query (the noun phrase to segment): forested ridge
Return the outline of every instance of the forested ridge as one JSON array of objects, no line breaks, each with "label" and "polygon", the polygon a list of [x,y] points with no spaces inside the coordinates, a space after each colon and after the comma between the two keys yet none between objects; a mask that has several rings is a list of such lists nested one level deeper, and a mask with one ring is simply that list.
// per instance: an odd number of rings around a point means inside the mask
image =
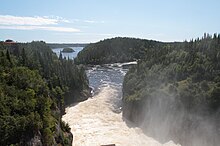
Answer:
[{"label": "forested ridge", "polygon": [[108,39],[95,43],[87,45],[77,56],[77,58],[75,58],[75,62],[79,64],[104,64],[108,63],[125,62],[134,61],[138,59],[142,59],[147,48],[157,48],[162,45],[163,45],[163,43],[151,40],[138,39],[134,38],[124,38],[118,37],[116,38]]},{"label": "forested ridge", "polygon": [[149,48],[146,50],[144,59],[138,61],[137,66],[132,67],[126,75],[123,84],[123,100],[124,104],[123,109],[123,115],[143,128],[148,135],[157,138],[163,142],[172,139],[185,146],[189,146],[202,145],[206,146],[211,145],[215,146],[219,145],[220,127],[220,45],[220,34],[215,34],[212,36],[208,34],[204,34],[202,38],[180,43],[168,44],[158,48]]},{"label": "forested ridge", "polygon": [[72,135],[69,126],[62,122],[61,117],[64,112],[65,105],[64,102],[64,98],[71,98],[68,96],[64,96],[70,92],[79,93],[81,96],[77,97],[73,95],[72,97],[72,101],[78,101],[86,99],[89,92],[88,81],[83,67],[75,65],[72,60],[68,60],[62,59],[62,55],[58,58],[46,44],[47,43],[42,42],[20,43],[8,43],[0,42],[0,138],[0,145],[57,145],[55,144],[64,145],[72,145]]}]

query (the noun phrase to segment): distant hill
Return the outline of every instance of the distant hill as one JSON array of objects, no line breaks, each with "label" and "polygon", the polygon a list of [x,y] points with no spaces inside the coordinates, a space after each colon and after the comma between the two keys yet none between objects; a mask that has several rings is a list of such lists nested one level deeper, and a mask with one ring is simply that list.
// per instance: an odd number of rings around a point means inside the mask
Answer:
[{"label": "distant hill", "polygon": [[116,38],[108,39],[95,43],[87,45],[84,49],[80,52],[75,60],[76,63],[81,64],[103,64],[108,63],[125,62],[132,61],[140,59],[144,57],[148,49],[151,48],[155,49],[160,48],[165,45],[162,44],[169,44],[156,41],[132,38],[124,38],[118,37]]},{"label": "distant hill", "polygon": [[75,44],[61,43],[62,44],[58,43],[47,43],[47,45],[53,49],[54,48],[61,48],[74,47],[85,47],[89,44]]}]

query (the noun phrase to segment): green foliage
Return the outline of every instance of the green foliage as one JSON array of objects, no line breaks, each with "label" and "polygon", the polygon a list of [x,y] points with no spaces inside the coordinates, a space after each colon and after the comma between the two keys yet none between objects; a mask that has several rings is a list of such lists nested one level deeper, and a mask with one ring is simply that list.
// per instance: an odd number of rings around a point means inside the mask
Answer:
[{"label": "green foliage", "polygon": [[139,39],[123,38],[118,37],[118,38],[109,39],[92,44],[90,44],[87,46],[80,52],[75,60],[76,63],[81,64],[103,64],[107,63],[124,62],[132,61],[143,58],[147,50],[147,49],[144,48],[156,48],[162,44],[160,42],[144,40]]},{"label": "green foliage", "polygon": [[[218,115],[220,110],[220,88],[219,84],[220,80],[220,44],[217,38],[217,33],[213,37],[207,35],[200,39],[176,43],[165,43],[157,48],[145,48],[146,52],[145,57],[138,61],[138,64],[129,70],[125,77],[123,85],[123,99],[124,103],[123,114],[125,115],[133,121],[138,120],[138,116],[143,119],[141,112],[145,110],[146,112],[148,107],[144,104],[139,104],[140,102],[149,104],[157,99],[161,101],[160,104],[165,104],[169,101],[176,101],[169,104],[169,108],[174,109],[170,112],[177,111],[182,108],[186,116],[181,121],[188,121],[188,125],[183,123],[178,127],[186,127],[183,131],[187,129],[192,130],[190,127],[196,121],[198,125],[200,124],[198,120],[192,121],[198,117],[203,120],[208,119],[213,119],[214,123],[219,123]],[[212,124],[216,129],[220,129],[219,124]]]},{"label": "green foliage", "polygon": [[[220,108],[218,90],[219,90],[217,86],[220,82],[216,79],[220,76],[220,65],[218,55],[220,51],[220,45],[216,39],[209,36],[204,38],[193,41],[180,43],[165,43],[155,50],[155,49],[146,48],[147,52],[151,52],[146,54],[145,58],[139,61],[137,66],[133,67],[127,74],[125,77],[123,88],[124,95],[124,99],[130,99],[142,91],[143,89],[151,91],[166,90],[170,93],[174,94],[181,99],[184,105],[186,105],[188,109],[194,110],[199,104],[215,109],[215,111]],[[145,98],[149,97],[149,92],[144,96],[137,96],[137,98]],[[164,87],[160,86],[164,85]]]},{"label": "green foliage", "polygon": [[6,44],[0,43],[0,138],[0,145],[26,145],[36,136],[40,136],[40,142],[44,145],[54,145],[55,140],[63,146],[65,142],[71,145],[71,138],[69,142],[65,136],[59,140],[59,134],[64,132],[69,133],[68,125],[63,125],[60,131],[57,127],[57,125],[62,125],[61,117],[61,113],[63,113],[64,107],[64,93],[70,90],[84,91],[88,89],[88,81],[86,77],[84,69],[80,66],[76,66],[71,60],[67,60],[59,59],[44,42],[33,42],[25,44]]},{"label": "green foliage", "polygon": [[61,123],[61,129],[66,132],[70,132],[71,129],[70,128],[67,122],[66,124],[63,120]]},{"label": "green foliage", "polygon": [[209,106],[215,111],[219,109],[220,105],[220,87],[214,87],[214,89],[212,89],[211,94],[209,101]]}]

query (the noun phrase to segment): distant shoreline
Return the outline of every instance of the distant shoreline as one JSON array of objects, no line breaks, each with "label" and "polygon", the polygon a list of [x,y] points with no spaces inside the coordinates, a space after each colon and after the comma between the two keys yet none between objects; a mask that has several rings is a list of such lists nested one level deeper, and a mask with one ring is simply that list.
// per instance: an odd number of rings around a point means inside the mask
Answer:
[{"label": "distant shoreline", "polygon": [[69,44],[65,43],[61,44],[57,43],[47,43],[47,45],[53,49],[58,48],[62,48],[75,47],[85,47],[89,44]]}]

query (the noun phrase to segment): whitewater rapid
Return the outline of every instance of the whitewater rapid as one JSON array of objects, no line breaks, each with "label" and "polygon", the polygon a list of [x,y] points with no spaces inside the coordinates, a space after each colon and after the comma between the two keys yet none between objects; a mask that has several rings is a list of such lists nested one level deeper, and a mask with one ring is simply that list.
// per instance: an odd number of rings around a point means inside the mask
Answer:
[{"label": "whitewater rapid", "polygon": [[118,90],[110,85],[108,85],[101,87],[100,92],[96,95],[83,102],[81,102],[66,108],[66,114],[61,119],[66,122],[70,125],[71,131],[73,135],[73,141],[72,146],[97,146],[111,144],[116,144],[116,146],[177,146],[171,141],[167,143],[163,144],[158,142],[152,138],[147,136],[142,132],[140,128],[133,128],[132,124],[127,124],[130,122],[125,122],[122,116],[122,113],[115,111],[115,103],[118,99]]}]

